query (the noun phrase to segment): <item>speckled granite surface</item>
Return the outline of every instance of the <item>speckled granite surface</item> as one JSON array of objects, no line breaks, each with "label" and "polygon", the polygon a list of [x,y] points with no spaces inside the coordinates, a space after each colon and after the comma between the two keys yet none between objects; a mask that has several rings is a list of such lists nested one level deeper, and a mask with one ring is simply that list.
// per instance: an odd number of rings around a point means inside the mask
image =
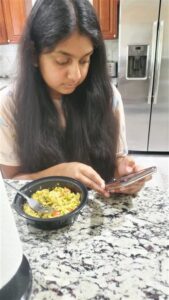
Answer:
[{"label": "speckled granite surface", "polygon": [[[28,260],[32,269],[33,277],[33,284],[31,300],[55,300],[59,299],[68,300],[76,299],[81,300],[110,300],[121,300],[125,299],[136,300],[145,300],[149,299],[160,300],[169,299],[169,197],[168,193],[156,187],[145,187],[136,198],[125,196],[116,195],[109,199],[103,199],[91,191],[89,195],[89,200],[87,205],[72,226],[63,228],[59,230],[46,231],[34,228],[26,223],[26,220],[21,217],[14,211],[15,218],[17,226],[23,246],[24,253]],[[23,185],[24,181],[15,181],[9,180],[12,184],[19,188]],[[15,193],[7,188],[11,203]]]}]

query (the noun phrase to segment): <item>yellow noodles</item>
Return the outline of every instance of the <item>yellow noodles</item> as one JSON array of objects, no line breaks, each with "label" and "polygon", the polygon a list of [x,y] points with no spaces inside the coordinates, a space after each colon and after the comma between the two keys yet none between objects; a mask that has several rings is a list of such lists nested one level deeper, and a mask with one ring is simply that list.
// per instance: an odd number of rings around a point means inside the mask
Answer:
[{"label": "yellow noodles", "polygon": [[76,193],[72,192],[69,188],[65,187],[55,187],[55,188],[51,190],[47,189],[44,189],[36,191],[31,197],[35,199],[41,203],[45,206],[49,206],[55,209],[50,213],[38,213],[31,209],[29,205],[26,203],[24,204],[23,209],[25,213],[31,216],[39,218],[52,218],[61,216],[71,212],[71,211],[75,210],[78,205],[79,207],[80,201],[80,193]]}]

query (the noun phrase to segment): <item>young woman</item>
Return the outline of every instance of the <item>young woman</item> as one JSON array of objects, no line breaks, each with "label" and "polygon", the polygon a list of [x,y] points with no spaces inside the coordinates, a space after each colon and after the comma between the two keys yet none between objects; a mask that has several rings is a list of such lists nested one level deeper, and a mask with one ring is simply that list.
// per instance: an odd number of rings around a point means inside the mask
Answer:
[{"label": "young woman", "polygon": [[[122,101],[116,89],[111,87],[106,65],[106,59],[105,48],[97,18],[92,5],[86,0],[37,0],[29,16],[20,47],[20,53],[19,72],[16,84],[1,93],[0,108],[0,138],[1,142],[0,155],[0,162],[2,174],[5,178],[28,179],[35,179],[47,176],[59,175],[72,177],[79,180],[89,187],[99,192],[105,196],[110,196],[105,190],[105,182],[114,176],[118,177],[136,171],[140,168],[127,154],[125,138],[125,128]],[[123,190],[124,193],[136,193],[143,187],[144,180]]]}]

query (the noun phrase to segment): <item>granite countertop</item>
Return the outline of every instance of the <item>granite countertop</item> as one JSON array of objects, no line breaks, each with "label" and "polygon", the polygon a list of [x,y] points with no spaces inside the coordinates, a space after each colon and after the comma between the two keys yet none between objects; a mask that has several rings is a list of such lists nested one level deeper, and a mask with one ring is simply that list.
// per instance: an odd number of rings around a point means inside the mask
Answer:
[{"label": "granite countertop", "polygon": [[[169,299],[169,213],[169,197],[168,193],[156,187],[145,187],[134,199],[130,196],[115,195],[108,199],[104,199],[92,191],[89,194],[89,200],[87,205],[83,209],[77,220],[70,226],[58,230],[46,231],[35,228],[30,225],[27,225],[26,220],[21,217],[14,211],[14,215],[22,244],[24,253],[28,260],[32,269],[33,277],[33,282],[31,300],[54,300],[58,299],[69,300],[73,299],[84,300],[110,300],[124,300],[122,299],[139,300],[151,299],[160,300]],[[24,181],[14,181],[10,180],[12,184],[19,188],[23,185]],[[12,202],[15,192],[7,189],[10,201]]]}]

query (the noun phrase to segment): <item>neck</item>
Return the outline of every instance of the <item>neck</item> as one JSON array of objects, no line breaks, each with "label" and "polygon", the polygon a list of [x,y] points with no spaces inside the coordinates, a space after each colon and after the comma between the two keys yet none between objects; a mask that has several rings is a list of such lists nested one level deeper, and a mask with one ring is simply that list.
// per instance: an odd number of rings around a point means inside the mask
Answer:
[{"label": "neck", "polygon": [[49,92],[52,99],[55,99],[60,100],[61,98],[61,94],[52,89],[49,89]]}]

